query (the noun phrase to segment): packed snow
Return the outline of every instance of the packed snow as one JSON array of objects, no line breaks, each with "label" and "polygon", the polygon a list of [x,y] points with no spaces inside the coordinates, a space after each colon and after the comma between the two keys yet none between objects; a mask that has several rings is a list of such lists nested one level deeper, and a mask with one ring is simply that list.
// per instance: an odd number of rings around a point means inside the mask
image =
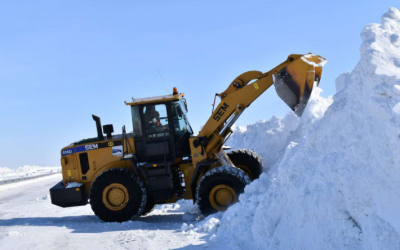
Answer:
[{"label": "packed snow", "polygon": [[400,97],[399,93],[400,81],[400,12],[395,8],[391,8],[382,18],[382,24],[368,24],[362,32],[361,58],[354,70],[339,76],[336,81],[337,93],[331,98],[326,99],[319,96],[318,91],[314,93],[306,110],[299,120],[291,113],[282,119],[277,117],[238,129],[228,144],[233,147],[248,147],[260,153],[264,157],[265,165],[272,170],[245,188],[245,194],[240,196],[240,202],[230,208],[226,212],[211,216],[191,227],[182,226],[188,233],[200,231],[207,222],[210,226],[210,242],[225,241],[231,248],[246,249],[400,249]]},{"label": "packed snow", "polygon": [[293,112],[288,113],[284,118],[274,116],[269,120],[260,121],[254,124],[249,125],[245,127],[241,126],[233,126],[234,133],[229,140],[227,144],[233,148],[231,149],[247,148],[256,152],[263,158],[264,164],[264,171],[271,176],[277,172],[277,165],[281,160],[284,154],[286,148],[292,141],[292,145],[297,138],[307,136],[308,132],[313,130],[313,124],[317,121],[322,118],[329,105],[333,102],[332,98],[324,98],[320,96],[322,89],[317,87],[313,91],[311,97],[303,114],[301,119]]},{"label": "packed snow", "polygon": [[206,239],[202,239],[206,233],[189,234],[181,229],[183,222],[194,225],[199,213],[196,206],[190,201],[181,201],[176,204],[167,204],[158,206],[149,216],[141,217],[136,220],[122,223],[104,223],[93,214],[90,205],[67,208],[62,208],[52,205],[48,189],[61,180],[61,173],[18,183],[14,183],[0,186],[0,250],[19,249],[139,249],[174,249],[183,248],[191,249],[198,246],[202,249]]},{"label": "packed snow", "polygon": [[20,178],[27,177],[31,177],[61,172],[61,167],[40,166],[30,165],[24,165],[15,169],[11,169],[6,167],[0,167],[0,181],[6,180],[10,180]]}]

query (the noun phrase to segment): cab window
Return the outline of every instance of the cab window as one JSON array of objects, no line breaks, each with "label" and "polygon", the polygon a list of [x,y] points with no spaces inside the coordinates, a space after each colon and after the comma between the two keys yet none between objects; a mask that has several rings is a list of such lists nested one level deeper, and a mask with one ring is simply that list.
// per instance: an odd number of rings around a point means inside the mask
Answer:
[{"label": "cab window", "polygon": [[166,105],[164,104],[158,104],[154,105],[147,105],[143,107],[143,115],[145,123],[145,126],[147,138],[152,138],[165,137],[169,136],[169,128],[167,112]]},{"label": "cab window", "polygon": [[142,135],[142,129],[140,117],[139,106],[132,106],[131,109],[132,113],[133,127],[133,132],[135,137],[141,137]]},{"label": "cab window", "polygon": [[172,120],[174,125],[175,139],[178,142],[188,133],[192,134],[191,128],[188,122],[186,115],[184,111],[183,112],[184,108],[179,101],[177,101],[171,103],[172,115]]}]

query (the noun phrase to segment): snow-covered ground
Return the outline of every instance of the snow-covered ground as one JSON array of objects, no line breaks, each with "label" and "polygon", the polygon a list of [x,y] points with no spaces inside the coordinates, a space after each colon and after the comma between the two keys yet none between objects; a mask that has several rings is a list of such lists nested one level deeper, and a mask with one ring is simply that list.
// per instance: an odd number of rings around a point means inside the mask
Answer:
[{"label": "snow-covered ground", "polygon": [[0,181],[16,179],[18,178],[31,177],[61,172],[61,167],[38,166],[33,165],[25,165],[21,166],[16,169],[12,169],[5,167],[0,167]]},{"label": "snow-covered ground", "polygon": [[62,178],[60,173],[24,182],[0,186],[0,250],[21,249],[155,249],[191,249],[197,247],[204,249],[205,240],[203,238],[204,234],[197,234],[191,235],[181,230],[183,223],[194,224],[199,212],[190,202],[180,202],[179,204],[165,205],[160,206],[148,216],[139,218],[138,220],[121,223],[104,223],[95,216],[91,210],[90,205],[70,208],[62,208],[52,205],[49,196],[49,189]]}]

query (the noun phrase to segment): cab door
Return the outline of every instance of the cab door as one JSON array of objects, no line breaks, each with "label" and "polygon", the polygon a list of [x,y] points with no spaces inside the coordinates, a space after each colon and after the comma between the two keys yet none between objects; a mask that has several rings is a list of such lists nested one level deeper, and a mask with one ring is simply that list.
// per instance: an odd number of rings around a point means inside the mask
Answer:
[{"label": "cab door", "polygon": [[144,149],[146,157],[146,161],[161,161],[165,160],[173,159],[175,154],[173,146],[172,127],[169,117],[171,117],[169,105],[171,105],[167,102],[165,103],[148,104],[140,106],[141,115],[142,119],[143,135],[142,140],[143,138]]},{"label": "cab door", "polygon": [[193,132],[186,115],[184,104],[179,101],[175,101],[171,102],[170,101],[171,113],[172,114],[170,124],[171,122],[173,126],[174,136],[174,142],[175,153],[176,153],[175,157],[185,157],[190,156],[191,151],[190,150],[189,139]]}]

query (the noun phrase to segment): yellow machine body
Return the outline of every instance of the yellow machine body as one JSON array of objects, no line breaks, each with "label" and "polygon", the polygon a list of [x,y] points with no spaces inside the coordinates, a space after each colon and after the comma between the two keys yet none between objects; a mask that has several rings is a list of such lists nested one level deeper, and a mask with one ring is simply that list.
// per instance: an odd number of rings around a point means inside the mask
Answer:
[{"label": "yellow machine body", "polygon": [[[61,150],[61,158],[63,181],[53,188],[52,200],[54,204],[65,207],[86,204],[91,192],[91,187],[98,177],[109,170],[116,169],[128,169],[142,180],[148,193],[152,195],[154,204],[171,203],[183,198],[197,200],[196,191],[200,182],[207,173],[220,166],[232,166],[242,170],[251,177],[250,169],[243,164],[234,164],[225,152],[223,146],[232,133],[231,127],[243,112],[255,100],[274,84],[277,93],[286,104],[300,116],[302,113],[314,87],[318,85],[321,78],[322,68],[326,60],[320,56],[311,54],[289,56],[286,60],[268,72],[252,71],[241,74],[230,83],[227,89],[217,95],[221,100],[197,136],[194,136],[186,117],[187,106],[184,94],[180,93],[174,88],[173,94],[169,95],[137,99],[124,103],[132,108],[133,126],[133,132],[127,134],[123,128],[123,134],[111,135],[112,128],[104,126],[107,137],[103,137],[99,118],[94,116],[98,132],[98,138],[85,139],[71,144]],[[210,204],[219,211],[231,204],[237,201],[237,195],[234,189],[225,184],[219,184],[210,191]],[[57,198],[55,192],[61,194],[63,187],[67,188],[70,183],[76,183],[86,191],[78,198],[71,198],[67,201]],[[114,200],[122,200],[128,191],[124,188],[120,188],[109,185],[106,190],[116,194]],[[153,123],[145,117],[150,109],[155,117]],[[158,107],[167,107],[164,117],[160,117]],[[159,125],[160,129],[148,128],[148,122]],[[164,176],[175,176],[172,185]],[[182,131],[187,131],[180,140],[176,134]],[[163,184],[171,190],[163,193]],[[181,184],[180,189],[176,190],[177,183]],[[160,126],[162,118],[166,125]],[[112,207],[112,202],[105,206]]]}]

